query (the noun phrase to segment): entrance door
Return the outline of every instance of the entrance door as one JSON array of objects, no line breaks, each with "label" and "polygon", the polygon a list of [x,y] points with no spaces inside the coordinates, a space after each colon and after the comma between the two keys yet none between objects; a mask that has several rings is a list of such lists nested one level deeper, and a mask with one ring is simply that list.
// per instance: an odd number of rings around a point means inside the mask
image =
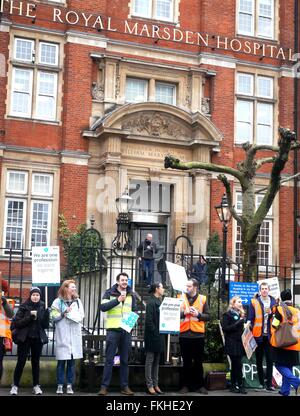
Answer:
[{"label": "entrance door", "polygon": [[[148,233],[150,233],[154,236],[152,241],[156,243],[158,251],[155,255],[154,274],[154,282],[160,282],[165,281],[163,277],[158,271],[157,265],[159,261],[163,256],[163,255],[167,250],[167,225],[153,225],[149,224],[145,225],[141,225],[135,224],[134,235],[134,244],[135,250],[142,241],[144,241]],[[140,270],[137,277],[137,282],[140,283],[142,282],[142,271]]]}]

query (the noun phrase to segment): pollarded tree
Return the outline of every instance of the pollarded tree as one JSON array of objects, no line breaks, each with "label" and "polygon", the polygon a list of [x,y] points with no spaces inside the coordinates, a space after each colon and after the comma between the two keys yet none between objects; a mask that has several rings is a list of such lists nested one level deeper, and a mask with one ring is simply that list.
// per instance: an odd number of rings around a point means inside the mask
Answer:
[{"label": "pollarded tree", "polygon": [[[200,169],[220,173],[218,178],[223,184],[225,188],[229,207],[233,217],[241,227],[242,239],[242,259],[244,280],[250,281],[254,280],[257,263],[258,253],[258,237],[261,225],[267,214],[282,183],[295,177],[294,176],[281,180],[281,174],[287,161],[290,151],[300,147],[300,143],[296,141],[296,134],[288,129],[283,128],[279,128],[280,138],[277,146],[263,145],[255,145],[248,142],[242,145],[245,152],[245,159],[237,164],[236,168],[204,162],[190,162],[184,163],[170,155],[165,157],[165,168],[169,168],[183,170]],[[268,186],[264,190],[266,191],[261,203],[257,209],[255,206],[255,179],[257,171],[265,164],[272,164],[272,167]],[[241,185],[242,195],[242,213],[240,216],[234,209],[230,184],[225,174],[231,175],[237,179]],[[272,156],[261,158],[256,158],[257,152],[262,150],[273,152]]]}]

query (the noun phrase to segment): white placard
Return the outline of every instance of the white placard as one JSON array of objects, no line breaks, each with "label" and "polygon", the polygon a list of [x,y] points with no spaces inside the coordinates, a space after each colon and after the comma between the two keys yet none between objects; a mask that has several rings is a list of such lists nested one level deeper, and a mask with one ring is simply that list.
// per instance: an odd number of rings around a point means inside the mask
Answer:
[{"label": "white placard", "polygon": [[242,342],[248,359],[250,359],[252,355],[257,347],[257,344],[249,327],[249,325],[247,325],[244,330],[242,336]]},{"label": "white placard", "polygon": [[181,299],[166,297],[160,306],[160,310],[159,331],[160,333],[169,334],[178,334],[180,331],[180,306],[183,300]]},{"label": "white placard", "polygon": [[134,312],[131,311],[130,313],[125,316],[124,317],[121,322],[121,328],[130,333],[134,327],[139,317],[139,315]]},{"label": "white placard", "polygon": [[271,278],[260,280],[258,282],[260,286],[262,282],[266,282],[269,285],[270,289],[269,295],[274,297],[276,299],[280,298],[280,288],[279,284],[278,277],[275,277]]},{"label": "white placard", "polygon": [[41,286],[45,285],[49,286],[54,285],[60,285],[60,259],[59,246],[49,246],[47,247],[32,247],[32,284],[34,285]]},{"label": "white placard", "polygon": [[184,267],[167,261],[165,261],[169,275],[170,279],[173,289],[182,292],[186,292],[186,287],[188,279],[186,273],[186,271]]}]

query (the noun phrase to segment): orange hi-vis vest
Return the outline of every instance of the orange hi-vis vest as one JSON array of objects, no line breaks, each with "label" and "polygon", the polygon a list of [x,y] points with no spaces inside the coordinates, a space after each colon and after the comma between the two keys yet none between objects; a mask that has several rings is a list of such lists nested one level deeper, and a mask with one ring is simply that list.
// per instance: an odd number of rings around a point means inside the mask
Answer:
[{"label": "orange hi-vis vest", "polygon": [[[191,314],[187,314],[181,319],[180,326],[180,333],[186,332],[186,331],[190,330],[194,332],[203,333],[205,333],[205,325],[204,321],[199,321],[197,317],[192,316]],[[194,302],[191,306],[195,307],[201,314],[203,311],[203,309],[206,302],[206,296],[202,295],[199,294]],[[187,306],[189,303],[186,295],[184,295],[184,310],[186,310]]]},{"label": "orange hi-vis vest", "polygon": [[256,299],[251,299],[252,306],[254,307],[255,311],[255,316],[253,328],[252,332],[254,337],[260,337],[262,333],[263,318],[263,314],[261,306],[258,300]]},{"label": "orange hi-vis vest", "polygon": [[[300,351],[300,310],[291,306],[287,306],[292,313],[292,320],[293,326],[292,330],[293,334],[298,340],[299,341],[295,344],[287,347],[279,347],[286,350],[291,350]],[[273,347],[277,347],[276,344],[275,334],[276,330],[274,327],[271,327],[271,335],[270,342]],[[282,317],[282,321],[280,322],[284,322],[284,316],[281,305],[280,307],[279,305],[277,309]]]},{"label": "orange hi-vis vest", "polygon": [[11,323],[9,319],[6,315],[4,309],[2,305],[0,307],[0,337],[12,339],[12,337],[10,327]]}]

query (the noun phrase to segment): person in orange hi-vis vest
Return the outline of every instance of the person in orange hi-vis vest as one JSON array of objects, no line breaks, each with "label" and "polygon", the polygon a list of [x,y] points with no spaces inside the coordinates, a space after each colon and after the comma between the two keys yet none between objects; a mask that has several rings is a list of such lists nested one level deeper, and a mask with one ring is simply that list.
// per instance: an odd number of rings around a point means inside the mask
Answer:
[{"label": "person in orange hi-vis vest", "polygon": [[[275,313],[272,322],[272,335],[270,340],[272,356],[276,368],[282,376],[282,385],[279,393],[283,396],[289,396],[291,386],[294,388],[297,395],[300,384],[300,379],[294,375],[292,370],[293,366],[299,365],[300,337],[300,310],[292,306],[292,295],[290,289],[288,289],[281,292],[281,299],[283,304],[276,307]],[[281,322],[285,319],[283,308],[285,308],[287,319],[292,322],[293,326],[292,332],[298,340],[297,343],[288,347],[278,348],[276,345],[275,333]]]},{"label": "person in orange hi-vis vest", "polygon": [[[273,363],[271,355],[271,349],[269,341],[271,336],[271,321],[273,314],[273,309],[276,304],[276,299],[269,295],[270,289],[266,282],[261,282],[259,289],[259,293],[251,300],[248,319],[251,324],[251,329],[257,345],[255,352],[258,377],[259,378],[260,386],[255,390],[259,391],[264,389],[271,392],[276,390],[272,385],[272,381]],[[264,355],[266,360],[266,378],[264,374],[263,363]]]},{"label": "person in orange hi-vis vest", "polygon": [[209,308],[206,300],[206,296],[199,294],[199,287],[196,279],[191,279],[187,281],[186,290],[186,294],[178,296],[183,297],[183,301],[181,305],[181,312],[180,335],[179,339],[183,364],[180,394],[186,394],[191,390],[195,390],[199,393],[204,394],[209,394],[204,386],[203,369],[203,363],[205,328],[205,322],[210,319]]},{"label": "person in orange hi-vis vest", "polygon": [[2,378],[3,368],[3,359],[6,351],[5,344],[5,338],[9,338],[11,341],[12,337],[10,327],[11,322],[10,321],[14,314],[13,309],[10,305],[5,295],[7,295],[8,291],[8,281],[1,279],[0,275],[1,286],[0,297],[0,383]]}]

